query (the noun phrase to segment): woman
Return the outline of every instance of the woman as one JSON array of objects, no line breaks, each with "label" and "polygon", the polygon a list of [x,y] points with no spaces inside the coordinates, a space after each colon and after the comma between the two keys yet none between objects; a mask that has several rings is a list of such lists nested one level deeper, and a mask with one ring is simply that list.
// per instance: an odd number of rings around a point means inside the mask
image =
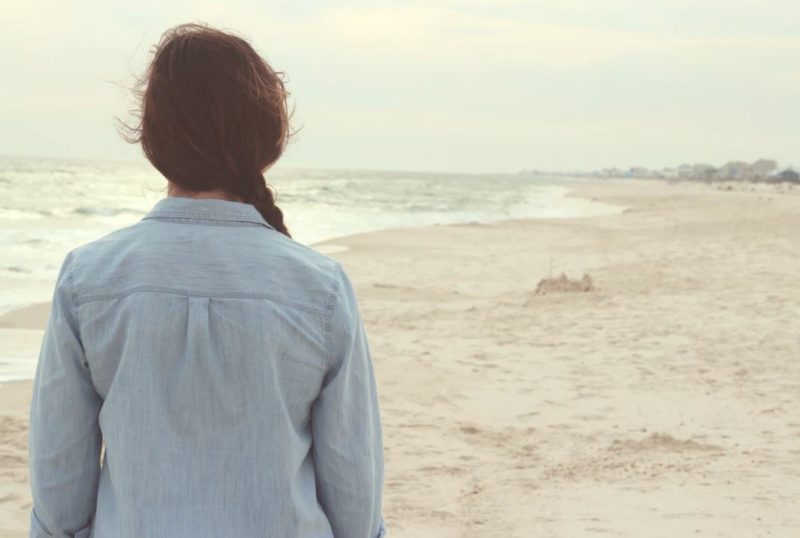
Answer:
[{"label": "woman", "polygon": [[337,262],[292,240],[263,173],[278,160],[290,135],[285,92],[281,77],[240,37],[192,23],[165,32],[141,86],[141,121],[128,136],[141,144],[147,159],[168,179],[168,192],[141,221],[69,252],[61,268],[37,368],[30,411],[31,536],[123,538],[377,537],[386,533],[381,512],[383,469],[381,426],[371,356],[351,280]]}]

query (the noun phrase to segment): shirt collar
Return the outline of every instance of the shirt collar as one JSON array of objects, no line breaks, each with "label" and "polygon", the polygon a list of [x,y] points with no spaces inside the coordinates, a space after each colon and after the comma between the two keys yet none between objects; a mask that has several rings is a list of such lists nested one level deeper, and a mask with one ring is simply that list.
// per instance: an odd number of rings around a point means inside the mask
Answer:
[{"label": "shirt collar", "polygon": [[162,218],[214,221],[223,221],[227,222],[260,224],[273,230],[277,230],[265,220],[259,211],[251,204],[242,202],[218,199],[204,198],[192,198],[176,196],[170,196],[158,200],[143,219]]}]

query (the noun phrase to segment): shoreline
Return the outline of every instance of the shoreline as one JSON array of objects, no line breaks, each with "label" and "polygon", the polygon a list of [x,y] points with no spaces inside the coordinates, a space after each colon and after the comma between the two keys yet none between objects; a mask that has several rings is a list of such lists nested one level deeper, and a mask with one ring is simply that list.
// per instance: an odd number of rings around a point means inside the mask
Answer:
[{"label": "shoreline", "polygon": [[[427,225],[395,227],[353,233],[313,242],[307,246],[327,255],[342,253],[350,249],[349,245],[340,245],[339,242],[347,242],[352,238],[360,237],[366,235],[387,232],[400,232],[404,230],[427,228],[473,226],[501,224],[506,222],[529,221],[551,221],[598,218],[617,215],[625,212],[628,208],[593,196],[581,194],[580,187],[607,180],[590,180],[570,182],[563,180],[552,182],[552,185],[561,187],[565,189],[563,196],[565,198],[581,199],[590,203],[598,203],[607,205],[608,212],[601,212],[589,215],[536,217],[507,217],[496,219]],[[652,183],[656,182],[649,180],[623,180],[627,183],[633,182]],[[616,206],[615,212],[611,212],[610,207]]]}]

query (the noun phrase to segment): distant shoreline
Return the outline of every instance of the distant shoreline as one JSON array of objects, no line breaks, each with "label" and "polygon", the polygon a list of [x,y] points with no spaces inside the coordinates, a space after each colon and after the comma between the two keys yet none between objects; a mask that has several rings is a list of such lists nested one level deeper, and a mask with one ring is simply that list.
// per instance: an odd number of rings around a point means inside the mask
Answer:
[{"label": "distant shoreline", "polygon": [[544,174],[591,179],[638,179],[647,180],[652,179],[706,182],[721,182],[783,183],[800,184],[800,171],[791,165],[781,165],[774,159],[759,159],[751,163],[740,161],[730,161],[718,167],[706,163],[687,164],[659,169],[651,169],[639,166],[633,166],[626,170],[615,167],[591,171],[559,172],[547,172],[535,170],[518,172],[524,175],[529,174],[534,176]]}]

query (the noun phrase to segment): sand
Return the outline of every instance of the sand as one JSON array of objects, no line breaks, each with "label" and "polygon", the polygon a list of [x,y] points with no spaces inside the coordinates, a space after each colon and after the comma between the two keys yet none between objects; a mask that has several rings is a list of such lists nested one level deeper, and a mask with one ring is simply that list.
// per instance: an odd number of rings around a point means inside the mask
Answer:
[{"label": "sand", "polygon": [[[391,230],[339,238],[316,247],[342,261],[355,283],[374,358],[381,400],[386,450],[385,514],[392,537],[491,537],[660,536],[800,537],[800,197],[800,189],[737,186],[730,191],[707,185],[615,181],[580,184],[573,194],[627,207],[620,215],[566,220],[523,220]],[[25,418],[30,382],[0,386],[3,415],[0,419],[0,536],[24,537],[30,504],[25,471]],[[537,283],[563,274],[576,281],[589,274],[592,290],[555,289],[536,294]],[[29,320],[18,320],[17,330],[33,330]]]}]

